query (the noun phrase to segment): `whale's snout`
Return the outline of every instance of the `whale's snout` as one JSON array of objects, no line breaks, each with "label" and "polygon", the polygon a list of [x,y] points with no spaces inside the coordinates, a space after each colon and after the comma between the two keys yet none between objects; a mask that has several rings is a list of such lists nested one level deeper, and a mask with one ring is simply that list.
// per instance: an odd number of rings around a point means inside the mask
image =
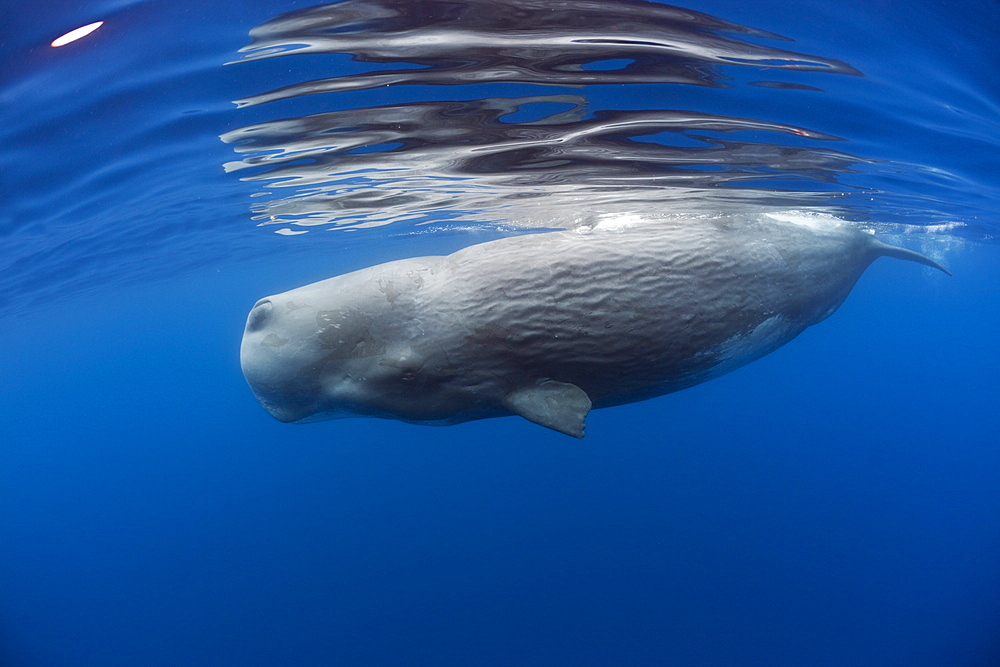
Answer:
[{"label": "whale's snout", "polygon": [[265,410],[278,421],[287,423],[299,421],[310,414],[310,408],[303,404],[299,383],[294,374],[289,372],[286,356],[282,349],[289,340],[278,333],[282,318],[277,316],[272,298],[268,297],[259,300],[251,309],[248,315],[240,351],[240,363],[243,374],[254,396]]}]

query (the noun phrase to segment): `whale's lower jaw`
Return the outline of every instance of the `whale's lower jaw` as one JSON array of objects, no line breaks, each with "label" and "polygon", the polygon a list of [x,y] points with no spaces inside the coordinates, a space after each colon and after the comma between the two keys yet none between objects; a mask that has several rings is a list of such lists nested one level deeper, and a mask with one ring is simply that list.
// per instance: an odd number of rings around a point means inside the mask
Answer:
[{"label": "whale's lower jaw", "polygon": [[256,396],[258,402],[264,409],[269,414],[278,421],[284,423],[303,423],[309,420],[309,412],[304,410],[293,408],[280,402],[266,399]]},{"label": "whale's lower jaw", "polygon": [[404,422],[404,423],[423,426],[450,426],[468,422],[515,415],[514,413],[504,410],[496,409],[473,412],[465,412],[445,417],[429,417],[425,418],[394,414],[386,412],[354,412],[347,410],[332,409],[334,410],[322,410],[301,418],[289,421],[275,417],[279,421],[287,423],[306,424],[334,420],[356,418],[373,418]]}]

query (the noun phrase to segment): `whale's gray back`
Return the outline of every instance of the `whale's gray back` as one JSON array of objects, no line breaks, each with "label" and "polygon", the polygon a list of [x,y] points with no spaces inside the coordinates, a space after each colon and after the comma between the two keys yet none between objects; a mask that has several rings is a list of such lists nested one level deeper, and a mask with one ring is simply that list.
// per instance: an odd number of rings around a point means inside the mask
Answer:
[{"label": "whale's gray back", "polygon": [[464,249],[442,260],[432,272],[438,282],[426,307],[440,310],[450,331],[450,349],[469,353],[468,365],[485,364],[494,356],[507,373],[515,367],[524,378],[547,377],[581,386],[598,406],[630,401],[695,384],[711,376],[711,368],[727,359],[713,359],[771,322],[774,335],[742,363],[767,353],[833,312],[877,253],[872,251],[871,236],[846,227],[822,233],[793,224],[757,228],[675,223],[621,231],[566,232],[513,238]]}]

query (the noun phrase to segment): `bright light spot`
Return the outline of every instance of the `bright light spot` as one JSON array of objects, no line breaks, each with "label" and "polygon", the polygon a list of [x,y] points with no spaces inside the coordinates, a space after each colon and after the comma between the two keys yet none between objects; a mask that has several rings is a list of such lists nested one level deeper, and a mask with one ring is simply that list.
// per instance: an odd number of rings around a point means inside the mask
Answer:
[{"label": "bright light spot", "polygon": [[642,223],[642,218],[636,214],[626,213],[621,214],[612,214],[604,215],[592,229],[605,231],[621,231],[625,229]]},{"label": "bright light spot", "polygon": [[71,31],[58,38],[51,43],[51,47],[60,47],[77,40],[90,34],[103,25],[104,21],[98,21],[93,23],[86,25]]},{"label": "bright light spot", "polygon": [[764,214],[765,216],[778,221],[794,224],[809,228],[815,231],[819,231],[832,230],[840,227],[845,224],[845,221],[832,215],[821,212],[797,210],[790,210],[786,211],[777,211]]}]

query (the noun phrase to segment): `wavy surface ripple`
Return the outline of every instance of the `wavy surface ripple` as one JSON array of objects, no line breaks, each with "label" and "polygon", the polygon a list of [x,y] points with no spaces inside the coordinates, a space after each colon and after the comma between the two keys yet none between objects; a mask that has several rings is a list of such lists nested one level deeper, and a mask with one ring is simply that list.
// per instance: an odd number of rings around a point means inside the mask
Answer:
[{"label": "wavy surface ripple", "polygon": [[[500,82],[569,85],[636,83],[677,83],[710,86],[721,86],[717,75],[705,65],[732,64],[785,69],[861,74],[845,62],[758,45],[733,36],[784,39],[780,36],[732,23],[689,9],[641,1],[485,0],[410,2],[403,0],[349,0],[280,16],[251,30],[252,43],[241,50],[245,61],[297,54],[348,53],[360,62],[402,62],[424,66],[420,69],[391,70],[318,79],[243,98],[237,104],[244,106],[305,94],[362,89],[401,84],[458,84]],[[600,65],[621,60],[608,70]]]}]

